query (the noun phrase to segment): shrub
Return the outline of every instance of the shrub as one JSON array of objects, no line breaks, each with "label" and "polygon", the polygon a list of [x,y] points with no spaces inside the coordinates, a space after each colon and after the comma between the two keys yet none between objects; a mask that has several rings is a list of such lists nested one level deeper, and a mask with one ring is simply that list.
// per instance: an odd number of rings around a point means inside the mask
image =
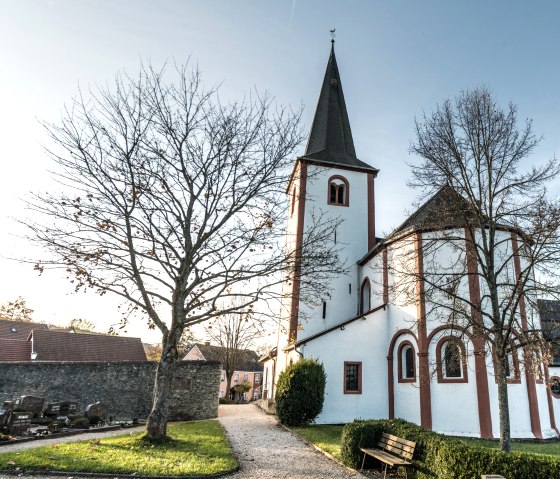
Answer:
[{"label": "shrub", "polygon": [[457,439],[426,430],[419,426],[400,419],[394,420],[357,420],[344,426],[342,435],[341,454],[343,462],[350,467],[357,468],[361,466],[362,454],[359,447],[372,447],[376,445],[382,432],[386,432],[417,443],[413,460],[413,467],[409,471],[408,477],[412,479],[471,479],[486,474],[499,474],[510,479],[525,479],[531,477],[542,479],[551,479],[560,477],[560,457],[535,454],[514,452],[508,454],[496,449],[489,449],[467,444]]},{"label": "shrub", "polygon": [[219,398],[219,404],[235,404],[237,403],[233,400],[226,397],[222,397],[224,398]]},{"label": "shrub", "polygon": [[73,426],[84,427],[89,427],[90,423],[89,419],[85,417],[81,416],[77,416],[72,420],[72,424]]},{"label": "shrub", "polygon": [[6,441],[10,441],[12,438],[12,436],[0,433],[0,442]]},{"label": "shrub", "polygon": [[280,374],[277,384],[275,400],[276,412],[278,418],[282,424],[293,427],[301,426],[310,423],[321,412],[323,407],[326,378],[323,365],[312,359],[303,359],[290,366]]}]

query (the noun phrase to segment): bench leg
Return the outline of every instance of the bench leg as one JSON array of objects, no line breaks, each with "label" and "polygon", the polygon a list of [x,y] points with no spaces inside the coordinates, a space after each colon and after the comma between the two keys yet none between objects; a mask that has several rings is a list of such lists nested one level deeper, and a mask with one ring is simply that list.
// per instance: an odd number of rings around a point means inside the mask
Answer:
[{"label": "bench leg", "polygon": [[384,479],[386,479],[387,470],[388,466],[388,463],[385,463],[384,474]]},{"label": "bench leg", "polygon": [[366,454],[364,451],[364,454],[361,467],[360,471],[363,471],[364,464],[365,462]]}]

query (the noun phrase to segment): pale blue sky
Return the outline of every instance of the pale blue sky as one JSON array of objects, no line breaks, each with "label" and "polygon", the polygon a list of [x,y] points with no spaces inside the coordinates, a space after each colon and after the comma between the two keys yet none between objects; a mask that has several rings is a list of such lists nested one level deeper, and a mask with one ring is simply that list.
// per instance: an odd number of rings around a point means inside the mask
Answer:
[{"label": "pale blue sky", "polygon": [[[4,256],[25,254],[29,247],[11,234],[19,228],[10,218],[24,215],[21,199],[30,191],[49,187],[48,162],[39,145],[46,141],[36,119],[57,120],[62,107],[78,89],[110,81],[119,69],[135,73],[142,58],[160,66],[167,58],[183,62],[189,57],[198,63],[208,84],[222,83],[222,98],[238,98],[255,88],[270,91],[280,102],[304,107],[304,128],[310,125],[329,52],[329,29],[336,28],[336,51],[358,157],[381,170],[376,183],[377,230],[386,232],[403,220],[417,194],[407,189],[409,146],[412,139],[414,117],[432,109],[438,101],[475,86],[487,85],[504,105],[510,100],[519,106],[520,118],[533,118],[535,131],[545,137],[532,158],[535,163],[559,153],[560,71],[560,4],[555,1],[362,1],[289,0],[283,1],[138,1],[56,1],[0,0],[0,154],[2,158],[0,197],[0,245]],[[22,266],[0,258],[0,303],[22,294],[36,311],[35,320],[65,323],[77,315],[102,323],[102,329],[118,319],[115,300],[82,294],[75,296],[63,278],[51,273],[39,279],[29,266]],[[153,339],[139,321],[129,328],[127,333]]]}]

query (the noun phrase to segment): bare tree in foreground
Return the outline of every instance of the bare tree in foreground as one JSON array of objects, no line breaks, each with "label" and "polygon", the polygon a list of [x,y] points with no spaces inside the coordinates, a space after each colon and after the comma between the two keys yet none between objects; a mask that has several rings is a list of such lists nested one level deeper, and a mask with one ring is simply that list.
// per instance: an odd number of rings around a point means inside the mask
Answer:
[{"label": "bare tree in foreground", "polygon": [[[146,427],[148,440],[161,440],[166,436],[168,407],[179,342],[185,328],[228,313],[247,312],[257,300],[275,298],[273,286],[281,281],[281,271],[293,272],[302,251],[285,253],[284,229],[286,208],[284,189],[289,176],[292,153],[301,140],[299,113],[275,106],[267,96],[227,105],[220,102],[216,91],[203,88],[199,73],[180,66],[173,73],[143,67],[137,79],[119,74],[112,88],[100,88],[87,99],[80,95],[64,112],[59,124],[44,124],[52,141],[48,151],[56,164],[55,176],[61,185],[61,191],[35,195],[29,204],[39,220],[28,221],[32,238],[48,250],[51,256],[35,265],[40,272],[45,266],[64,268],[76,289],[90,288],[101,294],[109,292],[126,299],[132,311],[146,314],[149,325],[162,331],[162,350],[156,374],[152,408]],[[319,222],[307,225],[305,247],[314,250],[314,260],[302,273],[314,273],[318,283],[330,270],[337,256],[326,247],[330,227]]]},{"label": "bare tree in foreground", "polygon": [[221,350],[220,355],[220,359],[222,363],[222,368],[225,370],[227,387],[226,391],[230,392],[232,378],[235,372],[243,361],[247,360],[247,354],[246,350],[252,347],[256,339],[260,338],[264,333],[262,321],[254,318],[255,313],[251,310],[243,314],[233,313],[229,313],[213,320],[205,329],[206,336],[210,339],[213,344],[220,346]]},{"label": "bare tree in foreground", "polygon": [[[404,265],[415,265],[417,258],[395,262],[396,288],[410,298],[417,294],[418,281],[422,282],[427,307],[426,318],[443,318],[458,332],[467,331],[472,334],[474,347],[486,355],[494,369],[499,393],[500,428],[501,450],[510,451],[510,428],[507,381],[512,357],[523,357],[527,382],[531,383],[539,354],[544,355],[542,336],[537,318],[532,315],[537,297],[558,297],[560,291],[558,277],[560,262],[560,203],[547,200],[545,185],[559,174],[559,164],[555,158],[538,167],[525,163],[538,143],[529,120],[521,129],[518,124],[516,107],[511,104],[505,109],[500,108],[486,88],[463,92],[454,102],[447,100],[431,114],[416,122],[416,139],[410,150],[424,160],[413,166],[412,186],[423,188],[425,194],[438,192],[441,203],[438,216],[426,219],[422,241],[424,272],[412,267],[405,271]],[[480,290],[480,297],[469,294],[469,281]]]}]

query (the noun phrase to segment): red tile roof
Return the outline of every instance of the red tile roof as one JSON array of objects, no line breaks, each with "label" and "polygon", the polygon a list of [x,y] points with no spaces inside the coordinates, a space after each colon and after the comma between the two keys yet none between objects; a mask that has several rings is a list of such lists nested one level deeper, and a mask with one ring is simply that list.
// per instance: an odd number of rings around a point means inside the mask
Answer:
[{"label": "red tile roof", "polygon": [[47,330],[49,325],[38,323],[24,322],[5,320],[0,319],[0,339],[19,340],[27,340],[32,330]]},{"label": "red tile roof", "polygon": [[0,362],[6,362],[29,361],[31,360],[31,342],[24,340],[13,340],[0,338]]},{"label": "red tile roof", "polygon": [[90,334],[75,334],[62,331],[40,330],[34,330],[32,334],[33,352],[37,353],[36,361],[95,361],[108,362],[131,361],[147,361],[140,337],[136,338]]}]

